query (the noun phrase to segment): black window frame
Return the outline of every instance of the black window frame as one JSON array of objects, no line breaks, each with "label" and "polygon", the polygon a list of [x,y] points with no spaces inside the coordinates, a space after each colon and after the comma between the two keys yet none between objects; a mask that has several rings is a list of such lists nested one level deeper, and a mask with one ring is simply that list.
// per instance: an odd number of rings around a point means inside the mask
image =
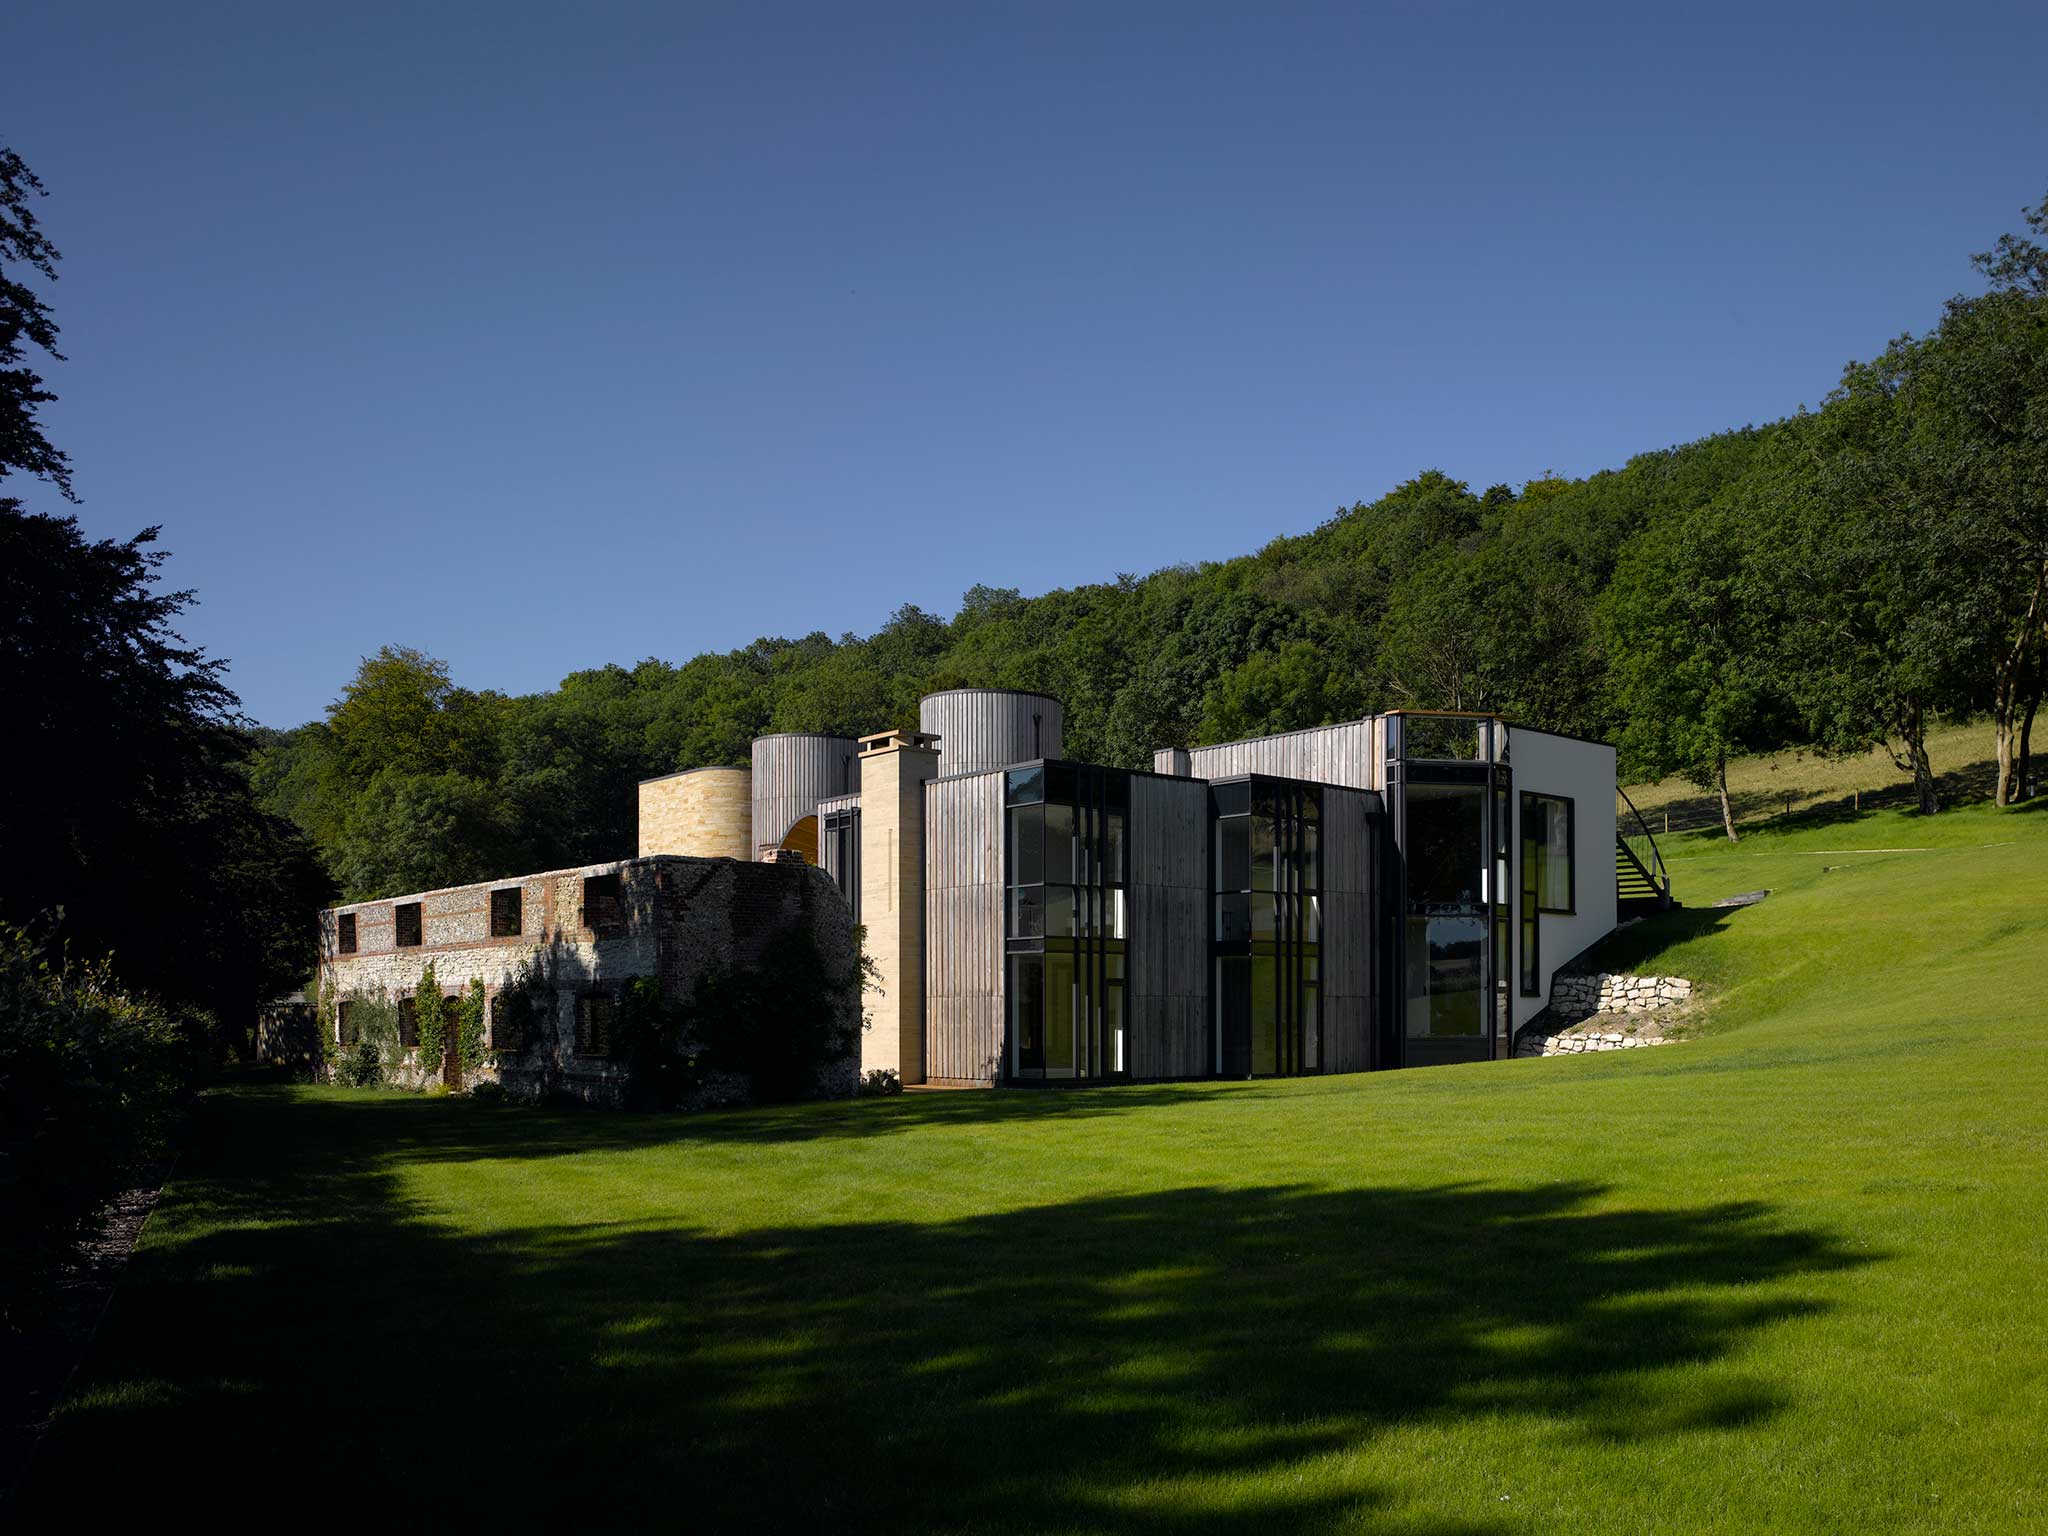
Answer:
[{"label": "black window frame", "polygon": [[[1048,759],[1006,770],[1004,805],[1004,1005],[1002,1074],[1006,1080],[1025,1083],[1122,1081],[1130,1077],[1130,772]],[[1083,1011],[1073,1018],[1072,1067],[1046,1064],[1046,978],[1055,967],[1071,969]],[[1049,812],[1066,812],[1071,825],[1068,879],[1048,884],[1046,876],[1059,870],[1045,837]],[[1024,1016],[1025,973],[1036,967],[1039,1012],[1035,1020]]]},{"label": "black window frame", "polygon": [[338,914],[336,928],[337,953],[344,955],[358,954],[358,930],[357,915],[353,912]]},{"label": "black window frame", "polygon": [[394,948],[411,948],[424,947],[424,926],[423,903],[415,901],[395,904],[393,910]]},{"label": "black window frame", "polygon": [[[1542,883],[1539,870],[1534,886],[1539,912],[1545,915],[1577,916],[1576,901],[1576,813],[1574,797],[1539,791],[1523,790],[1521,811],[1526,818],[1530,804],[1539,801],[1564,807],[1565,821],[1566,905],[1560,908],[1541,904]],[[1547,842],[1539,841],[1536,846],[1542,851],[1547,851]],[[1525,854],[1530,844],[1525,832],[1523,841]]]},{"label": "black window frame", "polygon": [[832,876],[855,921],[860,921],[860,809],[854,806],[823,813],[819,818],[819,843],[821,862],[827,847],[833,848]]},{"label": "black window frame", "polygon": [[[1213,987],[1210,1070],[1221,1077],[1318,1075],[1326,1069],[1321,977],[1323,787],[1311,782],[1257,775],[1213,783],[1210,792],[1210,965]],[[1272,1070],[1259,1070],[1259,1043],[1252,1031],[1266,1027],[1272,1029]],[[1270,968],[1271,997],[1258,996],[1258,977]],[[1241,1025],[1246,1034],[1241,1057],[1232,1038]],[[1258,1014],[1270,1002],[1270,1018],[1262,1023]]]}]

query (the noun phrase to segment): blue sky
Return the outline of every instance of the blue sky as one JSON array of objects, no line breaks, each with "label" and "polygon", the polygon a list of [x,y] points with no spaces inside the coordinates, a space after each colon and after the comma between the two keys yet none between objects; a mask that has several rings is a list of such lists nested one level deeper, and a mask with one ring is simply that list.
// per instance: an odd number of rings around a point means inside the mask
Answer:
[{"label": "blue sky", "polygon": [[67,257],[51,297],[65,334],[46,426],[73,458],[84,525],[98,537],[163,523],[172,579],[201,593],[187,636],[226,657],[249,712],[277,726],[316,716],[368,650],[398,642],[445,656],[465,684],[527,692],[580,667],[733,648],[760,634],[869,631],[906,600],[948,615],[975,581],[1035,591],[1250,550],[1434,466],[1481,485],[1576,473],[1819,400],[1847,360],[1932,321],[1979,251],[2048,190],[2048,6],[1198,6],[107,6],[15,0],[0,18],[0,131],[51,187],[40,213]]}]

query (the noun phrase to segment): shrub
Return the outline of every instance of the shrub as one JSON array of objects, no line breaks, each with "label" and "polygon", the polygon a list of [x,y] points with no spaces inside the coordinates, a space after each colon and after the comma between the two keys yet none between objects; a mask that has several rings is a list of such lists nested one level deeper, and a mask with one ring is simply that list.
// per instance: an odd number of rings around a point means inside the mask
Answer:
[{"label": "shrub", "polygon": [[122,992],[106,962],[82,965],[51,960],[38,937],[26,928],[0,922],[0,1255],[0,1315],[11,1316],[22,1307],[103,1206],[164,1148],[177,1102],[194,1083],[205,1064],[207,1020],[172,1014],[154,1001]]},{"label": "shrub", "polygon": [[903,1091],[903,1086],[897,1071],[887,1068],[876,1068],[868,1071],[862,1078],[859,1091],[863,1096],[899,1094]]},{"label": "shrub", "polygon": [[506,1102],[506,1094],[502,1082],[490,1079],[485,1079],[472,1085],[469,1090],[469,1097],[476,1103],[486,1105],[501,1105]]},{"label": "shrub", "polygon": [[424,969],[414,992],[417,1063],[422,1072],[438,1072],[445,1054],[446,1032],[451,1022],[433,963],[429,962]]}]

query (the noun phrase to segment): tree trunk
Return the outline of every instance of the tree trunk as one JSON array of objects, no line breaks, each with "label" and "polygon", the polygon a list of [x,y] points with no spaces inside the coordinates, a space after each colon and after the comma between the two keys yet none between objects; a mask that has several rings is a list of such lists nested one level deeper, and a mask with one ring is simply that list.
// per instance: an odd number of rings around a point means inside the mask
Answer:
[{"label": "tree trunk", "polygon": [[2016,752],[2020,716],[2024,710],[2031,721],[2032,705],[2023,703],[2032,671],[2033,649],[2048,587],[2048,561],[2037,567],[2034,589],[2016,641],[2009,649],[1996,670],[1993,707],[1997,769],[1995,803],[2002,808],[2011,805],[2024,796],[2023,781],[2016,781]]},{"label": "tree trunk", "polygon": [[2001,807],[2011,806],[2015,801],[2014,780],[2016,737],[2016,713],[2010,679],[2001,679],[1995,693],[1993,707],[1996,768],[1995,804]]},{"label": "tree trunk", "polygon": [[2028,798],[2031,778],[2031,734],[2036,713],[2041,702],[2043,689],[2038,679],[2025,709],[2019,735],[2017,755],[2017,799],[2024,800]]},{"label": "tree trunk", "polygon": [[1726,779],[1726,758],[1724,753],[1717,757],[1716,772],[1719,800],[1724,829],[1728,840],[1732,843],[1739,841],[1732,815]]},{"label": "tree trunk", "polygon": [[1917,701],[1908,706],[1902,726],[1902,733],[1913,775],[1920,814],[1932,816],[1940,811],[1940,802],[1926,746],[1924,714],[1921,706]]}]

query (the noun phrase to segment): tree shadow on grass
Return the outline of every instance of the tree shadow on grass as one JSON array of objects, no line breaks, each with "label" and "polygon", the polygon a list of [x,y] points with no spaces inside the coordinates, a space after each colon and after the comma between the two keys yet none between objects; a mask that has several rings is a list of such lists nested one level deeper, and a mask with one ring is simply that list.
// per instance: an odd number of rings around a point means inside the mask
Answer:
[{"label": "tree shadow on grass", "polygon": [[240,1098],[212,1108],[155,1243],[140,1255],[82,1384],[61,1416],[25,1494],[27,1526],[88,1506],[98,1520],[303,1511],[324,1523],[738,1529],[1309,1531],[1332,1526],[1471,1534],[1501,1529],[1490,1487],[1448,1515],[1408,1508],[1428,1468],[1363,1470],[1343,1459],[1386,1438],[1487,1416],[1504,1439],[1561,1437],[1609,1444],[1737,1432],[1775,1416],[1786,1398],[1726,1363],[1756,1330],[1821,1310],[1812,1281],[1871,1259],[1752,1202],[1651,1211],[1601,1209],[1598,1185],[1352,1189],[1182,1187],[921,1222],[884,1209],[865,1222],[720,1231],[694,1226],[553,1225],[459,1235],[408,1206],[346,1103],[312,1115]]},{"label": "tree shadow on grass", "polygon": [[[1821,825],[1855,820],[1874,811],[1917,808],[1917,793],[1910,776],[1873,788],[1821,798],[1827,791],[1798,782],[1796,769],[1787,773],[1784,783],[1760,789],[1731,790],[1730,807],[1740,832],[1753,832],[1765,826]],[[1698,795],[1674,799],[1643,812],[1644,819],[1658,837],[1720,831],[1722,824],[1718,797],[1703,792]],[[1944,808],[1983,803],[1996,797],[1997,768],[1996,759],[1985,759],[1939,773],[1934,780]]]},{"label": "tree shadow on grass", "polygon": [[[486,1105],[398,1092],[363,1091],[353,1112],[376,1115],[383,1149],[412,1159],[460,1162],[502,1158],[533,1159],[678,1144],[749,1145],[868,1139],[941,1128],[983,1128],[1017,1124],[1045,1124],[1173,1112],[1211,1104],[1216,1087],[1224,1085],[1239,1104],[1297,1091],[1268,1081],[1223,1085],[1190,1083],[924,1093],[698,1112],[630,1112],[570,1106]],[[319,1115],[324,1105],[292,1098],[289,1088],[274,1091],[298,1113]]]}]

